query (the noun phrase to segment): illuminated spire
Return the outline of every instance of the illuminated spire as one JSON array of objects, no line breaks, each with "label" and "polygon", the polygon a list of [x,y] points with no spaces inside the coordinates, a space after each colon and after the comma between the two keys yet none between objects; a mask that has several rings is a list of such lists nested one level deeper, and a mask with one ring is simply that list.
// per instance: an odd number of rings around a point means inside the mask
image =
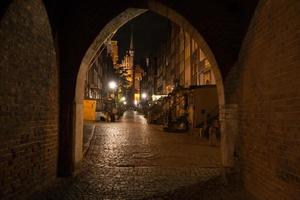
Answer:
[{"label": "illuminated spire", "polygon": [[133,45],[133,25],[131,25],[131,37],[130,46],[130,50],[134,50]]},{"label": "illuminated spire", "polygon": [[133,25],[131,25],[131,38],[129,52],[131,56],[134,56],[134,52],[133,41]]}]

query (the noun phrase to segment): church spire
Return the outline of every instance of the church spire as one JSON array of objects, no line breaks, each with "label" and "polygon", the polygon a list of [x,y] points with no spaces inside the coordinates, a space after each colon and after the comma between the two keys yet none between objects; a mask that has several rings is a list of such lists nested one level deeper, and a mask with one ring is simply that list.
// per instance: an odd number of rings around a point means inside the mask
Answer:
[{"label": "church spire", "polygon": [[130,50],[133,50],[133,25],[131,25],[131,37],[130,46]]},{"label": "church spire", "polygon": [[132,56],[134,55],[134,51],[133,40],[133,25],[131,25],[131,38],[129,51]]}]

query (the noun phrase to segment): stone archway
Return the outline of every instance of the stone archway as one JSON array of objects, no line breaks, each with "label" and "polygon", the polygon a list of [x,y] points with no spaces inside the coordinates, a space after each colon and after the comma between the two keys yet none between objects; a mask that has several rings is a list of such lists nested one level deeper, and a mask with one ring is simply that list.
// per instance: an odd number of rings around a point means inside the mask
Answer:
[{"label": "stone archway", "polygon": [[[225,130],[224,123],[224,112],[223,112],[225,103],[224,88],[221,72],[215,57],[208,45],[201,35],[186,19],[175,11],[156,1],[149,0],[147,4],[147,9],[129,8],[110,21],[101,31],[88,49],[83,58],[81,63],[77,77],[74,104],[74,109],[75,117],[74,115],[73,150],[73,158],[74,166],[77,166],[80,162],[82,158],[83,119],[83,109],[84,87],[85,80],[90,61],[94,58],[98,50],[109,36],[123,25],[132,19],[149,10],[165,17],[171,21],[184,28],[196,41],[206,55],[211,65],[216,81],[220,109],[221,129],[224,136]],[[228,166],[232,165],[231,159],[226,151],[228,150],[227,144],[222,137],[221,144],[222,148],[222,161],[224,166]]]}]

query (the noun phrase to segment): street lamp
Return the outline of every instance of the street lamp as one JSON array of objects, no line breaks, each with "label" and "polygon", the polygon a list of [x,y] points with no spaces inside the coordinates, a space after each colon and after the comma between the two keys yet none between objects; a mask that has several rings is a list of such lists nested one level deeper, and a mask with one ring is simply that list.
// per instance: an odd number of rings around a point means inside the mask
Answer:
[{"label": "street lamp", "polygon": [[126,98],[125,97],[121,97],[120,101],[121,100],[122,101],[126,101]]},{"label": "street lamp", "polygon": [[115,81],[110,81],[108,85],[110,89],[114,90],[115,89],[117,88],[117,85]]},{"label": "street lamp", "polygon": [[141,95],[141,96],[143,100],[141,103],[142,112],[145,114],[148,106],[147,104],[148,102],[148,96],[146,92],[143,92]]},{"label": "street lamp", "polygon": [[146,93],[142,93],[142,99],[146,99],[147,98],[147,94]]},{"label": "street lamp", "polygon": [[117,108],[116,104],[115,95],[117,87],[117,83],[114,81],[110,81],[108,84],[108,88],[111,90],[109,95],[110,96],[109,101],[109,106],[107,111],[109,112],[111,119],[111,121],[115,121],[115,116],[117,113]]}]

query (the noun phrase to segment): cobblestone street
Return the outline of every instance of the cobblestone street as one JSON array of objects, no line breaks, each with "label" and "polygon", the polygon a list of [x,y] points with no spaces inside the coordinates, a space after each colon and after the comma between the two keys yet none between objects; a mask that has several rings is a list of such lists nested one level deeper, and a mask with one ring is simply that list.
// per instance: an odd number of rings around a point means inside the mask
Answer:
[{"label": "cobblestone street", "polygon": [[220,152],[219,147],[213,147],[209,146],[207,141],[196,136],[185,133],[168,133],[161,131],[161,127],[154,125],[148,125],[144,117],[134,112],[126,112],[120,122],[110,123],[100,123],[96,125],[95,133],[83,163],[83,169],[80,174],[73,178],[63,179],[57,183],[48,191],[35,196],[35,199],[129,199],[245,199],[244,193],[239,187],[231,186],[228,188],[223,187],[221,176],[220,159]]}]

